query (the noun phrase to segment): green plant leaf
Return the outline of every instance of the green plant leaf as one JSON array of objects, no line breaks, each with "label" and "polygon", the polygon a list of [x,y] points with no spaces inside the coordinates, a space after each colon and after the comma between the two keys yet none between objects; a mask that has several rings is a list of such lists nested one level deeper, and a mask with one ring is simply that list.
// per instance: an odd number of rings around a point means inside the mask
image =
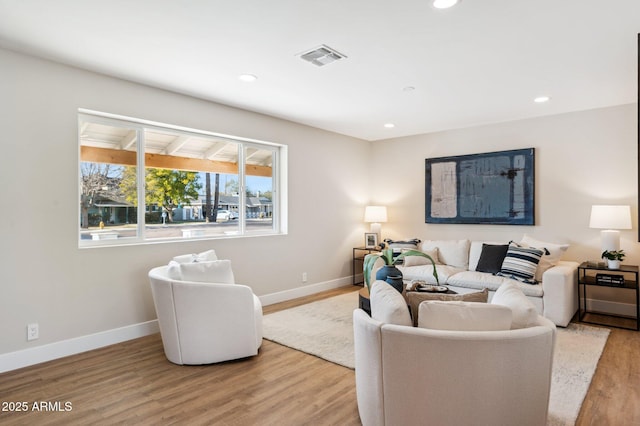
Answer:
[{"label": "green plant leaf", "polygon": [[605,258],[609,260],[618,260],[622,261],[626,255],[623,250],[619,250],[615,251],[604,250],[601,255],[601,258]]},{"label": "green plant leaf", "polygon": [[433,275],[438,285],[439,283],[439,278],[436,267],[436,264],[433,258],[425,253],[417,250],[409,250],[402,253],[395,259],[393,257],[393,249],[388,248],[381,251],[380,254],[368,254],[365,258],[363,266],[363,276],[365,284],[370,292],[371,280],[371,272],[377,260],[381,258],[386,265],[393,265],[395,261],[408,256],[418,256],[427,258],[431,261],[433,268]]},{"label": "green plant leaf", "polygon": [[363,276],[365,284],[370,292],[371,280],[371,272],[376,261],[383,256],[376,254],[368,254],[365,258],[363,268]]},{"label": "green plant leaf", "polygon": [[387,248],[382,251],[382,255],[384,262],[385,260],[385,265],[392,265],[394,261],[393,256],[393,251],[391,248]]},{"label": "green plant leaf", "polygon": [[425,253],[417,250],[410,250],[403,252],[399,257],[398,255],[398,259],[403,259],[404,257],[413,256],[417,256],[424,257],[428,258],[431,262],[433,267],[433,275],[435,279],[437,284],[439,284],[439,278],[438,276],[435,262],[433,258]]}]

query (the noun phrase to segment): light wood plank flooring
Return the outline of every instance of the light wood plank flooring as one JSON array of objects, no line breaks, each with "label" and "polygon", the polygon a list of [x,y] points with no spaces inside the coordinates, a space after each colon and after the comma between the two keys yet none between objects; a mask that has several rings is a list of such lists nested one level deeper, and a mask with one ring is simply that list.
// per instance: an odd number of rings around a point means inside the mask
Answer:
[{"label": "light wood plank flooring", "polygon": [[[0,412],[0,425],[109,425],[113,424],[160,425],[180,424],[203,425],[359,425],[353,371],[343,367],[265,340],[257,357],[207,366],[179,366],[169,363],[164,356],[160,336],[156,334],[131,341],[6,373],[0,375],[0,401],[5,409],[9,403],[23,401],[29,403],[28,412]],[[578,420],[578,425],[640,425],[640,332],[613,329]],[[358,287],[348,287],[267,307],[263,310],[268,313],[358,289]],[[33,402],[57,403],[63,410],[67,401],[71,403],[71,411],[33,411]]]}]

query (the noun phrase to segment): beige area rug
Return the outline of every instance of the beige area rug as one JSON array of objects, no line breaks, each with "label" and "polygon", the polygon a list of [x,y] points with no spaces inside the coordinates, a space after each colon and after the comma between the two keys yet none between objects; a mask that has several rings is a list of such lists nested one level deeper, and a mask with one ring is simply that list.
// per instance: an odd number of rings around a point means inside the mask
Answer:
[{"label": "beige area rug", "polygon": [[[358,292],[354,292],[318,301],[264,316],[264,337],[269,340],[319,357],[337,364],[353,369],[355,364],[354,359],[352,313],[358,303]],[[571,324],[566,328],[558,328],[553,370],[548,422],[549,426],[574,425],[609,334],[610,330],[577,324]]]}]

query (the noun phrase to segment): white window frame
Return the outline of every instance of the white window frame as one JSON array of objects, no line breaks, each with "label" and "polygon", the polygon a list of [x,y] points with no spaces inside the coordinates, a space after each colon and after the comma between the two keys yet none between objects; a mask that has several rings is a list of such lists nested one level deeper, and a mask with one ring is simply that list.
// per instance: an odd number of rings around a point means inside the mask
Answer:
[{"label": "white window frame", "polygon": [[[81,238],[81,219],[79,214],[77,224],[79,248],[86,248],[110,246],[182,242],[192,240],[210,240],[287,234],[287,145],[252,139],[162,123],[80,108],[78,112],[78,207],[80,203],[81,167],[82,162],[80,153],[81,145],[81,125],[86,121],[119,127],[125,127],[137,131],[137,171],[145,170],[145,130],[159,130],[167,132],[226,140],[238,144],[239,216],[238,232],[233,234],[213,235],[176,238],[178,237],[148,239],[145,235],[146,226],[145,219],[145,173],[137,173],[138,208],[137,213],[137,236],[119,239],[89,240]],[[263,230],[246,230],[246,193],[245,150],[249,146],[272,151],[273,155],[272,174],[272,228]]]}]

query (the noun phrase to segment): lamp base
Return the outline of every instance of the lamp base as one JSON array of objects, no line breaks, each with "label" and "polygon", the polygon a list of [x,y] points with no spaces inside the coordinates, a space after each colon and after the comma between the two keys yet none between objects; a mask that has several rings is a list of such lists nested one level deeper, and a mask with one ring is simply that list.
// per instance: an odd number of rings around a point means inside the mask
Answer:
[{"label": "lamp base", "polygon": [[601,243],[602,251],[615,251],[619,250],[620,246],[620,232],[616,230],[601,230]]},{"label": "lamp base", "polygon": [[370,232],[372,233],[376,233],[378,237],[378,243],[379,245],[382,241],[381,236],[381,224],[379,223],[371,223],[370,226]]}]

